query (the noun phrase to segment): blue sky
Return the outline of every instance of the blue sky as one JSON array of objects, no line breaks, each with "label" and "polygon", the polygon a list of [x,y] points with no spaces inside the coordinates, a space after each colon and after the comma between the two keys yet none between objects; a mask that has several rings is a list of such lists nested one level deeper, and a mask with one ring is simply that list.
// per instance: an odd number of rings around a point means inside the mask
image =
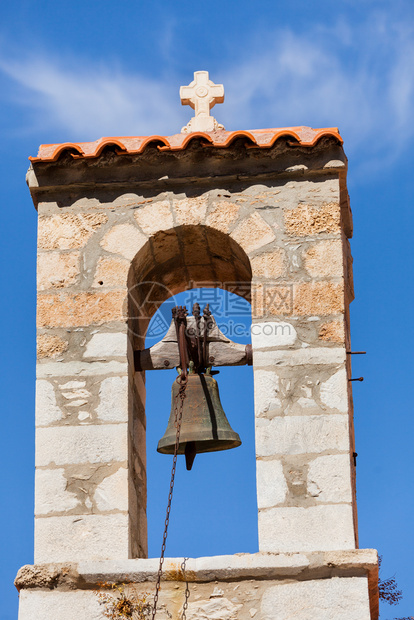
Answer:
[{"label": "blue sky", "polygon": [[[348,185],[354,217],[355,233],[353,242],[356,299],[352,305],[352,348],[367,350],[367,356],[354,357],[354,376],[365,376],[364,383],[354,383],[360,546],[378,548],[384,557],[384,575],[395,574],[405,596],[398,609],[383,609],[382,619],[414,614],[413,567],[413,495],[412,334],[412,157],[414,94],[414,5],[411,0],[271,0],[195,3],[189,0],[148,2],[96,0],[63,2],[18,0],[3,4],[0,13],[1,246],[2,333],[1,382],[3,424],[0,442],[1,473],[0,554],[1,620],[16,620],[17,599],[12,582],[18,567],[33,560],[33,532],[36,215],[24,179],[29,155],[35,155],[40,143],[94,140],[105,135],[175,134],[190,118],[191,110],[180,106],[178,86],[190,83],[194,70],[208,70],[213,81],[225,84],[226,102],[214,109],[214,116],[230,130],[298,125],[339,126],[349,160]],[[191,479],[180,465],[168,553],[179,556],[256,550],[252,418],[251,376],[248,369],[226,369],[219,376],[223,404],[234,427],[245,439],[243,448],[211,457],[199,456]],[[150,458],[150,550],[157,556],[168,485],[169,459],[158,455]],[[149,452],[164,430],[169,410],[169,372],[165,373],[159,400],[153,400],[149,434]]]}]

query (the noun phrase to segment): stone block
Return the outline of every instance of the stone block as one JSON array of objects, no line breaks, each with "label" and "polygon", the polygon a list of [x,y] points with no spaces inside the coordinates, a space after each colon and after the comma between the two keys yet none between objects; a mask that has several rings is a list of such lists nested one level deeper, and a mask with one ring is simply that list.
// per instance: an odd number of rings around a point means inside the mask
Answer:
[{"label": "stone block", "polygon": [[359,577],[333,577],[329,579],[302,581],[273,585],[266,590],[262,598],[260,620],[285,620],[289,619],[302,620],[371,620],[368,591],[367,576]]},{"label": "stone block", "polygon": [[82,404],[86,404],[87,401],[91,395],[91,392],[85,388],[86,382],[84,381],[69,381],[64,384],[59,386],[62,395],[65,399],[71,401],[68,403],[66,403],[67,406],[71,404],[75,401],[82,400]]},{"label": "stone block", "polygon": [[309,347],[305,348],[290,350],[261,350],[255,351],[254,358],[254,364],[255,368],[259,367],[274,366],[295,366],[313,364],[338,364],[345,363],[346,357],[346,353],[343,347]]},{"label": "stone block", "polygon": [[320,385],[320,398],[323,404],[330,409],[335,409],[343,413],[348,412],[348,381],[346,369],[342,368],[334,374]]},{"label": "stone block", "polygon": [[285,317],[293,314],[293,298],[294,290],[292,284],[274,284],[271,282],[252,282],[252,320],[262,319],[265,317]]},{"label": "stone block", "polygon": [[259,539],[259,548],[261,552],[289,552],[324,551],[341,549],[346,550],[355,548],[355,541],[352,509],[351,505],[345,504],[324,505],[304,507],[277,507],[260,510],[258,519]]},{"label": "stone block", "polygon": [[80,252],[74,252],[64,253],[58,252],[46,252],[38,254],[37,269],[37,289],[40,291],[52,288],[58,289],[66,287],[76,283],[79,275],[79,264]]},{"label": "stone block", "polygon": [[37,337],[37,358],[42,359],[48,357],[54,358],[60,355],[66,351],[68,346],[68,341],[56,335],[50,334],[39,334]]},{"label": "stone block", "polygon": [[293,209],[285,210],[284,214],[285,224],[285,229],[288,235],[297,236],[306,236],[317,235],[323,233],[340,234],[340,207],[338,203],[332,202],[323,205],[319,207],[312,206],[308,204],[301,204]]},{"label": "stone block", "polygon": [[65,213],[61,215],[43,216],[39,217],[38,224],[38,248],[42,250],[48,250],[59,249],[63,250],[79,248],[83,247],[98,228],[103,224],[107,222],[107,216],[103,213]]},{"label": "stone block", "polygon": [[183,254],[183,258],[185,265],[190,266],[190,265],[209,264],[211,259],[207,251],[200,251],[201,248],[205,248],[205,236],[203,227],[198,227],[193,230],[191,235],[186,235],[182,250]]},{"label": "stone block", "polygon": [[84,388],[86,384],[86,381],[82,380],[70,380],[59,386],[61,390],[78,390]]},{"label": "stone block", "polygon": [[277,278],[285,274],[285,252],[280,247],[270,252],[266,252],[253,257],[251,260],[252,276],[258,278]]},{"label": "stone block", "polygon": [[[187,569],[187,575],[191,575],[190,581],[196,581],[200,583],[223,580],[231,582],[244,579],[264,579],[293,577],[299,575],[312,564],[318,571],[324,558],[323,554],[317,553],[313,558],[311,554],[306,555],[302,553],[275,554],[261,553],[250,554],[244,553],[231,555],[212,556],[195,558],[189,558],[186,565]],[[81,561],[78,566],[78,571],[83,583],[89,585],[96,583],[97,577],[102,581],[119,581],[131,580],[137,583],[154,580],[157,574],[159,561],[155,558],[139,558],[141,559],[116,560],[109,562],[103,562]],[[165,558],[164,571],[172,576],[179,574],[182,558]],[[360,554],[358,549],[355,553]]]},{"label": "stone block", "polygon": [[108,362],[97,361],[85,362],[50,362],[37,365],[37,374],[38,378],[73,377],[97,376],[115,374],[126,374],[129,370],[126,362],[112,360]]},{"label": "stone block", "polygon": [[71,592],[35,590],[21,590],[19,601],[19,613],[18,620],[103,620],[102,607],[99,603],[99,600],[93,591],[81,591],[79,590]]},{"label": "stone block", "polygon": [[263,457],[279,455],[308,454],[317,454],[326,451],[345,452],[349,450],[349,439],[348,420],[346,415],[326,415],[273,417],[271,420],[263,418],[256,419],[256,453],[258,457]]},{"label": "stone block", "polygon": [[132,259],[147,241],[147,237],[140,232],[134,225],[126,223],[117,225],[112,228],[106,233],[101,242],[102,247],[109,252],[120,255],[128,259]]},{"label": "stone block", "polygon": [[87,411],[83,410],[84,411],[79,411],[78,416],[78,418],[81,424],[84,424],[89,423],[89,422],[91,418],[91,414]]},{"label": "stone block", "polygon": [[276,237],[274,232],[270,225],[256,212],[253,212],[248,218],[244,220],[234,229],[230,235],[243,249],[248,254],[274,241]]},{"label": "stone block", "polygon": [[61,420],[63,416],[62,410],[58,407],[54,387],[52,383],[46,380],[38,379],[36,383],[36,426],[40,427],[43,426],[48,426]]},{"label": "stone block", "polygon": [[[234,263],[235,256],[242,260],[244,256],[243,250],[242,250],[230,242],[230,238],[222,234],[215,229],[208,228],[204,231],[206,236],[209,250],[213,258],[217,258],[230,263]],[[242,255],[240,258],[240,251]]]},{"label": "stone block", "polygon": [[328,342],[343,343],[345,342],[345,329],[343,320],[334,320],[322,324],[319,330],[319,338]]},{"label": "stone block", "polygon": [[106,422],[128,422],[128,377],[126,376],[119,376],[109,377],[103,380],[100,387],[99,394],[100,402],[96,409],[99,420]]},{"label": "stone block", "polygon": [[220,288],[224,288],[226,290],[228,288],[228,284],[230,284],[230,287],[234,287],[234,283],[238,280],[237,276],[237,272],[233,261],[225,259],[217,258],[216,255],[213,255],[212,264],[212,270],[210,266],[210,276],[205,280],[212,281],[214,276],[213,274],[217,274],[218,281]]},{"label": "stone block", "polygon": [[114,473],[104,478],[103,480],[96,488],[93,499],[98,510],[103,511],[113,511],[113,510],[126,512],[128,509],[128,469],[121,467]]},{"label": "stone block", "polygon": [[149,201],[149,199],[144,199],[142,194],[132,191],[125,191],[125,192],[116,196],[112,202],[112,205],[118,207],[134,208],[138,205],[145,203]]},{"label": "stone block", "polygon": [[243,608],[243,604],[235,604],[230,599],[223,596],[222,591],[215,587],[210,599],[193,601],[189,602],[186,617],[190,620],[207,620],[211,619],[230,620],[236,620],[239,616],[240,611]]},{"label": "stone block", "polygon": [[58,465],[82,463],[100,463],[123,462],[127,461],[127,424],[103,424],[102,425],[70,426],[57,426],[46,428],[38,428],[36,446],[36,465],[40,467],[52,464]]},{"label": "stone block", "polygon": [[[217,283],[216,282],[215,275],[213,271],[212,264],[211,263],[203,265],[193,265],[189,266],[188,270],[188,282],[190,288],[200,288],[209,287]],[[175,281],[174,283],[174,287],[170,285],[170,290],[175,294],[179,293],[180,290]],[[226,283],[226,279],[224,282],[223,288]],[[221,281],[218,282],[222,285]]]},{"label": "stone block", "polygon": [[86,358],[98,358],[105,359],[109,357],[125,357],[127,352],[127,342],[128,338],[127,334],[120,332],[101,332],[93,334],[87,345],[83,357]]},{"label": "stone block", "polygon": [[128,513],[116,513],[118,514],[94,515],[80,515],[43,517],[35,519],[35,563],[58,562],[75,562],[82,560],[128,559]]},{"label": "stone block", "polygon": [[279,376],[272,370],[255,369],[254,374],[254,392],[255,412],[256,416],[260,417],[265,415],[269,412],[281,412],[282,404],[279,391]]},{"label": "stone block", "polygon": [[121,258],[109,257],[103,257],[99,258],[92,286],[93,288],[108,287],[123,287],[127,286],[127,280],[130,267],[130,261]]},{"label": "stone block", "polygon": [[[175,229],[174,231],[166,233],[159,233],[156,238],[156,243],[153,244],[153,250],[155,259],[157,263],[162,263],[174,259],[178,259],[181,253],[181,249]],[[174,274],[175,278],[176,274]]]},{"label": "stone block", "polygon": [[323,282],[311,282],[299,284],[294,286],[293,295],[293,314],[301,316],[339,314],[344,312],[344,290],[343,283]]},{"label": "stone block", "polygon": [[75,327],[106,323],[112,321],[125,321],[126,315],[126,290],[115,290],[99,293],[84,292],[76,294],[64,293],[38,295],[37,320],[38,327]]},{"label": "stone block", "polygon": [[304,258],[304,265],[309,274],[314,278],[323,277],[343,277],[344,273],[343,260],[343,251],[341,239],[328,240],[320,241],[311,245],[305,253]]},{"label": "stone block", "polygon": [[152,202],[135,210],[134,216],[138,224],[143,232],[148,235],[151,235],[161,230],[167,230],[173,228],[173,217],[169,201],[164,201]]},{"label": "stone block", "polygon": [[277,460],[263,461],[259,459],[256,463],[257,493],[258,509],[273,507],[284,502],[286,500],[288,489],[281,461]]},{"label": "stone block", "polygon": [[137,394],[139,394],[142,402],[145,403],[146,390],[145,383],[145,372],[135,372],[133,376],[133,380],[134,384]]},{"label": "stone block", "polygon": [[68,481],[62,468],[44,470],[42,469],[37,469],[35,479],[35,514],[38,516],[58,512],[65,512],[73,509],[81,504],[75,494],[66,489]]},{"label": "stone block", "polygon": [[[189,558],[186,563],[187,574],[189,582],[201,587],[203,583],[210,589],[211,582],[219,582],[219,588],[235,587],[233,582],[243,580],[254,580],[266,587],[272,579],[279,583],[281,579],[288,579],[292,582],[295,577],[311,579],[330,578],[334,568],[336,576],[347,577],[369,572],[369,579],[374,579],[378,561],[377,551],[370,549],[351,549],[353,550],[275,553],[260,552],[252,554],[244,553],[229,555]],[[57,580],[61,588],[73,587],[80,584],[82,590],[93,588],[97,583],[107,581],[119,583],[126,582],[145,585],[156,579],[159,561],[155,558],[139,558],[119,559],[107,560],[81,560],[69,571],[67,566],[56,564],[25,565],[19,570],[15,581],[16,587],[20,590],[31,588],[45,588],[55,585]],[[164,567],[166,578],[164,584],[165,590],[170,583],[175,590],[175,577],[182,583],[180,572],[182,558],[172,558],[166,557]]]},{"label": "stone block", "polygon": [[354,550],[345,550],[329,551],[324,553],[324,561],[328,566],[336,568],[351,570],[362,568],[370,572],[378,569],[378,552],[374,549],[358,549]]},{"label": "stone block", "polygon": [[206,196],[200,196],[196,197],[191,197],[178,200],[173,199],[173,209],[175,213],[176,220],[179,225],[194,225],[204,223],[208,203]]},{"label": "stone block", "polygon": [[[58,581],[62,573],[62,567],[52,564],[42,564],[40,565],[24,565],[19,569],[15,579],[14,584],[18,592],[27,588],[47,588]],[[69,569],[68,573],[72,578],[73,572]]]},{"label": "stone block", "polygon": [[351,503],[352,501],[350,458],[348,454],[339,455],[325,455],[317,457],[309,463],[307,481],[307,491],[309,495],[319,502],[331,503]]},{"label": "stone block", "polygon": [[283,347],[295,344],[297,337],[297,333],[294,326],[290,323],[281,321],[268,321],[266,322],[257,322],[252,324],[251,331],[253,350],[266,348]]},{"label": "stone block", "polygon": [[234,203],[228,200],[220,200],[214,202],[206,218],[206,224],[211,227],[224,233],[227,233],[232,223],[237,219],[240,209],[240,205]]}]

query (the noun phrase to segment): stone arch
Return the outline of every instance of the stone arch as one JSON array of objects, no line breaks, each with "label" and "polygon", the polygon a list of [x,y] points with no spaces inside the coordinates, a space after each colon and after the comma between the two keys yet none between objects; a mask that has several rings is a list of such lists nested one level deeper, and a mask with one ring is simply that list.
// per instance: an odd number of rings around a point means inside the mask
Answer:
[{"label": "stone arch", "polygon": [[[250,302],[252,272],[248,256],[239,244],[227,234],[206,225],[189,224],[154,233],[140,249],[132,260],[128,276],[128,336],[131,351],[144,348],[145,336],[150,320],[162,303],[172,295],[197,286],[227,288]],[[146,497],[146,448],[145,381],[143,372],[135,372],[133,357],[129,355],[129,426],[128,441],[130,488],[130,546],[132,557],[147,556]]]},{"label": "stone arch", "polygon": [[[89,485],[87,499],[82,494],[72,514],[82,514],[82,520],[67,519],[65,506],[57,499],[51,508],[40,505],[36,528],[36,562],[46,558],[61,562],[76,558],[146,557],[145,385],[142,373],[134,373],[134,351],[143,347],[143,340],[150,318],[169,293],[182,290],[190,279],[204,286],[216,286],[218,279],[232,282],[231,290],[249,299],[251,284],[254,364],[256,461],[259,546],[262,551],[308,549],[309,541],[303,532],[313,531],[321,512],[326,526],[335,529],[331,505],[308,494],[307,466],[318,457],[307,449],[312,436],[332,455],[348,461],[344,473],[352,466],[346,446],[349,436],[345,396],[329,400],[331,391],[348,394],[343,341],[331,331],[343,325],[343,271],[341,258],[326,262],[325,248],[342,248],[338,203],[312,202],[313,193],[321,188],[305,181],[300,205],[292,207],[291,184],[278,181],[275,186],[258,186],[254,193],[249,189],[202,191],[193,190],[180,194],[164,191],[157,201],[127,193],[110,210],[77,212],[55,213],[55,207],[42,208],[39,223],[39,267],[54,265],[50,291],[45,277],[39,279],[38,319],[42,337],[66,343],[68,326],[73,332],[63,363],[40,368],[44,389],[60,391],[79,387],[79,372],[84,376],[92,413],[87,424],[65,403],[73,428],[66,429],[66,420],[56,420],[54,405],[48,408],[49,417],[45,422],[41,398],[38,407],[38,424],[48,426],[37,431],[41,467],[47,467],[58,491],[62,481],[50,466],[55,458],[51,436],[68,448],[60,459],[70,485],[78,485],[79,477],[92,470],[98,475]],[[162,286],[143,313],[137,314],[148,291],[147,281],[161,280]],[[56,258],[55,249],[75,249],[70,258],[78,260],[79,276],[72,278],[66,253]],[[349,526],[352,509],[347,492],[337,498]],[[56,270],[63,272],[63,292],[53,290]],[[290,528],[288,547],[285,533],[286,515],[298,525]],[[63,542],[51,551],[48,541],[58,535]],[[46,482],[37,483],[37,496],[48,493]],[[297,501],[295,475],[305,493]],[[348,526],[345,543],[349,546],[354,531]],[[68,490],[64,501],[74,499]]]},{"label": "stone arch", "polygon": [[[138,252],[132,261],[128,277],[128,329],[134,336],[134,346],[141,347],[148,323],[159,305],[169,297],[188,288],[190,283],[200,283],[205,287],[231,286],[232,291],[250,301],[251,293],[250,289],[252,276],[249,258],[240,245],[228,235],[209,226],[192,224],[179,226],[155,233]],[[160,286],[154,288],[153,282]]]}]

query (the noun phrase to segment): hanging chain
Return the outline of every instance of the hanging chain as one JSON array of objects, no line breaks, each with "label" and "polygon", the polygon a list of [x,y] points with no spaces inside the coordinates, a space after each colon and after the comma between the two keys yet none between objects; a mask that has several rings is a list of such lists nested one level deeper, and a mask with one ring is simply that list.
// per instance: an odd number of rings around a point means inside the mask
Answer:
[{"label": "hanging chain", "polygon": [[[182,373],[180,377],[177,378],[177,382],[181,385],[179,391],[176,396],[175,411],[176,443],[175,443],[173,461],[167,506],[165,524],[162,542],[161,552],[154,599],[152,613],[152,620],[155,619],[161,581],[166,545],[173,492],[179,444],[183,408],[184,400],[186,396],[185,392],[187,384],[187,376]],[[186,592],[186,602],[188,597]]]},{"label": "hanging chain", "polygon": [[183,604],[183,608],[181,618],[181,620],[186,620],[186,613],[188,606],[188,600],[190,596],[189,584],[188,583],[186,576],[186,561],[190,558],[184,558],[184,559],[181,565],[181,569],[183,574],[183,576],[185,583],[185,599]]}]

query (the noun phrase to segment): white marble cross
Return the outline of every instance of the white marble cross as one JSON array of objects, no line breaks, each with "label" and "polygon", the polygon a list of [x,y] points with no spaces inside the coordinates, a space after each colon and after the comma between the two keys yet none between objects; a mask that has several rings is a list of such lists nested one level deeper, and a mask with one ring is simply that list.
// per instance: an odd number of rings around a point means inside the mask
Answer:
[{"label": "white marble cross", "polygon": [[219,129],[224,129],[223,125],[218,124],[215,118],[210,115],[210,110],[215,104],[224,102],[224,88],[222,84],[214,84],[209,78],[209,73],[206,71],[198,71],[194,73],[194,80],[187,86],[180,87],[180,97],[182,105],[190,105],[195,111],[195,115],[186,126],[181,129],[182,133],[189,133],[197,131],[213,131]]}]

